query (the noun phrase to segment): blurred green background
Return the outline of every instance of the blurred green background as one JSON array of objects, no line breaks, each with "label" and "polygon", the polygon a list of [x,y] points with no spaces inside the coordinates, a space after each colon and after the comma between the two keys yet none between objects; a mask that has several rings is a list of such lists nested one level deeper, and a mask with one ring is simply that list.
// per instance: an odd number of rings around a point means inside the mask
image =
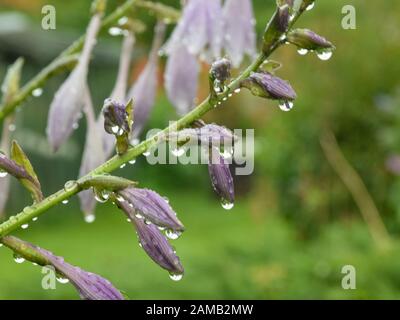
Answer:
[{"label": "blurred green background", "polygon": [[[299,20],[297,26],[309,28],[331,40],[338,47],[330,61],[320,61],[313,53],[301,57],[292,46],[282,47],[273,57],[284,65],[277,75],[289,80],[298,93],[294,111],[282,113],[273,102],[256,98],[245,92],[235,96],[222,107],[208,114],[206,119],[234,128],[254,128],[256,137],[255,171],[252,176],[235,177],[237,199],[234,209],[228,212],[222,209],[211,189],[206,166],[150,166],[142,158],[119,172],[168,197],[188,230],[173,243],[187,271],[181,282],[171,282],[167,273],[155,265],[138,246],[133,228],[111,204],[98,206],[96,223],[88,224],[83,221],[76,198],[49,211],[16,235],[65,257],[69,262],[106,277],[133,299],[159,298],[172,299],[207,298],[257,299],[292,298],[311,299],[399,298],[400,288],[400,178],[385,165],[389,157],[400,151],[400,110],[400,62],[400,1],[318,0],[314,9]],[[20,56],[25,57],[23,83],[28,80],[85,30],[91,1],[19,0],[0,0],[0,78],[4,77],[7,66]],[[66,76],[59,76],[48,82],[41,97],[29,99],[17,114],[15,137],[29,155],[41,180],[45,194],[55,193],[66,181],[77,177],[86,129],[84,120],[68,144],[55,155],[50,154],[45,137],[47,111],[53,95]],[[41,270],[30,263],[16,264],[9,249],[2,247],[0,251],[0,299],[78,299],[71,285],[58,284],[57,290],[42,290],[41,285]],[[116,73],[121,39],[103,35],[96,49],[89,76],[91,90],[98,111],[113,87]],[[147,31],[139,36],[133,59],[132,82],[143,67],[151,40],[154,17],[141,10],[136,15],[148,25]],[[176,116],[161,86],[148,128],[162,128]],[[334,167],[327,160],[327,152],[339,152],[333,148],[323,149],[320,142],[326,132],[333,132],[348,163]],[[259,38],[273,10],[274,0],[254,0]],[[29,196],[14,180],[7,213],[16,213],[29,203]],[[41,7],[51,3],[57,8],[57,31],[41,30]],[[343,6],[351,4],[357,9],[357,30],[344,30],[341,25]],[[341,285],[343,265],[353,265],[357,272],[357,290],[344,290]],[[368,222],[368,213],[375,207],[390,236],[385,246],[380,245],[381,230],[374,239],[380,220]],[[362,179],[373,202],[362,192],[358,203],[359,190],[358,177]],[[207,93],[207,81],[203,71],[201,97]],[[343,183],[337,172],[350,181],[350,188]],[[109,10],[122,2],[109,0]],[[349,164],[358,175],[347,175]],[[177,6],[180,1],[164,0],[168,4]]]}]

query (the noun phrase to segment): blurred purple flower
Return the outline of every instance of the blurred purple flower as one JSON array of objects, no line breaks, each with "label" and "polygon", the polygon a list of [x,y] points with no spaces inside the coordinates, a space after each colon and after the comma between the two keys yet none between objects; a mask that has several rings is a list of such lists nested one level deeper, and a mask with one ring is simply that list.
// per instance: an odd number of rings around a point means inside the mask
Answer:
[{"label": "blurred purple flower", "polygon": [[224,47],[226,52],[231,59],[234,67],[239,67],[245,54],[253,57],[256,52],[256,43],[255,22],[251,0],[226,0],[223,8],[224,34]]},{"label": "blurred purple flower", "polygon": [[131,217],[138,215],[160,227],[167,228],[176,231],[183,231],[184,227],[177,217],[176,214],[168,203],[168,201],[157,193],[151,190],[131,187],[118,192],[119,197],[122,198],[118,201],[125,201],[128,203],[128,207],[123,207],[128,209],[126,213]]},{"label": "blurred purple flower", "polygon": [[194,103],[194,101],[197,95],[198,85],[198,78],[200,67],[196,57],[192,54],[188,52],[187,48],[183,45],[177,45],[172,48],[167,62],[164,76],[166,93],[169,99],[175,107],[178,114],[181,115],[185,114],[190,111]]},{"label": "blurred purple flower", "polygon": [[164,23],[159,22],[156,26],[152,47],[149,59],[145,68],[128,93],[127,100],[133,98],[134,104],[134,126],[131,138],[137,138],[140,134],[148,119],[151,111],[154,105],[157,91],[157,67],[160,48],[164,39],[166,27]]},{"label": "blurred purple flower", "polygon": [[189,0],[183,10],[182,17],[170,38],[164,47],[164,49],[167,54],[171,54],[175,47],[184,44],[192,55],[198,55],[206,61],[210,61],[220,56],[222,41],[222,15],[221,0]]},{"label": "blurred purple flower", "polygon": [[85,44],[77,65],[69,76],[57,91],[50,106],[47,125],[47,136],[50,144],[53,150],[57,151],[62,144],[67,140],[73,131],[76,123],[79,119],[84,103],[85,91],[87,83],[87,76],[91,53],[96,43],[96,37],[101,24],[101,14],[95,14],[92,18],[88,26]]},{"label": "blurred purple flower", "polygon": [[386,160],[385,165],[388,171],[396,175],[400,175],[400,155],[390,155]]},{"label": "blurred purple flower", "polygon": [[[87,121],[86,141],[79,173],[80,178],[85,175],[98,166],[105,162],[106,158],[103,148],[103,143],[101,139],[103,129],[101,131],[95,119],[93,105],[91,99],[89,89],[86,92],[86,101],[84,109]],[[86,217],[93,217],[96,204],[95,198],[91,190],[85,190],[79,193],[80,204],[82,212],[84,213]]]},{"label": "blurred purple flower", "polygon": [[220,155],[219,150],[215,148],[210,148],[210,160],[208,166],[209,175],[214,189],[217,194],[221,198],[223,205],[226,205],[226,208],[230,208],[234,202],[234,188],[233,179],[227,161]]}]

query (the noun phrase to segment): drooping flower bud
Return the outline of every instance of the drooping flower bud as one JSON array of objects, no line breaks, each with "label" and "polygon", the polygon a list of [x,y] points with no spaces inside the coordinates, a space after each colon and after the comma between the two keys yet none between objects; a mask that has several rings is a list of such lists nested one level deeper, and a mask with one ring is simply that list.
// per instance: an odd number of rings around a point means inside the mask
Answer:
[{"label": "drooping flower bud", "polygon": [[252,56],[256,53],[256,43],[255,22],[253,12],[252,4],[251,0],[228,0],[224,2],[223,13],[223,19],[224,47],[227,54],[232,61],[234,67],[239,67],[245,54]]},{"label": "drooping flower bud", "polygon": [[290,7],[286,4],[282,6],[278,6],[275,13],[269,22],[264,33],[263,40],[263,50],[266,54],[270,53],[271,47],[287,30],[289,25],[290,17]]},{"label": "drooping flower bud", "polygon": [[302,49],[318,51],[321,50],[332,50],[335,48],[334,45],[323,37],[308,29],[295,29],[288,33],[287,40],[289,43],[293,44]]},{"label": "drooping flower bud", "polygon": [[124,300],[124,298],[120,291],[113,286],[110,281],[96,274],[88,272],[65,262],[63,258],[55,255],[49,251],[11,236],[7,236],[2,239],[3,244],[13,250],[16,254],[20,254],[26,259],[43,266],[50,266],[55,268],[55,271],[63,277],[67,278],[75,287],[79,293],[81,298],[87,300]]},{"label": "drooping flower bud", "polygon": [[174,275],[181,275],[184,273],[184,269],[180,261],[179,257],[175,254],[174,250],[168,241],[157,227],[153,224],[146,224],[144,219],[139,219],[135,217],[132,220],[137,232],[139,240],[141,246],[149,256],[154,262]]},{"label": "drooping flower bud", "polygon": [[54,151],[57,151],[62,144],[67,140],[73,131],[78,120],[79,120],[80,114],[85,102],[85,92],[87,84],[87,77],[89,64],[91,53],[96,43],[96,37],[101,25],[101,13],[98,13],[93,16],[87,29],[86,38],[83,50],[80,56],[78,64],[56,93],[50,107],[47,125],[47,137]]},{"label": "drooping flower bud", "polygon": [[208,169],[213,188],[217,194],[221,199],[223,207],[230,210],[233,206],[234,200],[234,186],[233,179],[231,173],[229,169],[229,165],[225,159],[220,155],[219,150],[215,148],[210,148],[210,158],[208,166]]},{"label": "drooping flower bud", "polygon": [[136,216],[142,217],[145,219],[158,226],[176,231],[183,231],[184,227],[177,217],[176,214],[171,207],[166,199],[154,191],[147,189],[129,187],[117,192],[119,196],[117,199],[120,203],[121,201],[129,203],[121,209],[127,209],[126,213],[131,219]]},{"label": "drooping flower bud", "polygon": [[269,73],[263,72],[258,72],[256,73],[252,73],[246,80],[242,81],[241,86],[246,88],[250,90],[253,95],[265,98],[277,100],[291,101],[297,98],[295,92],[289,83]]},{"label": "drooping flower bud", "polygon": [[188,49],[183,44],[174,46],[171,50],[168,58],[164,75],[165,87],[168,98],[172,103],[177,111],[178,115],[183,115],[190,111],[193,106],[197,94],[198,86],[198,78],[200,67],[196,57],[188,51]]}]

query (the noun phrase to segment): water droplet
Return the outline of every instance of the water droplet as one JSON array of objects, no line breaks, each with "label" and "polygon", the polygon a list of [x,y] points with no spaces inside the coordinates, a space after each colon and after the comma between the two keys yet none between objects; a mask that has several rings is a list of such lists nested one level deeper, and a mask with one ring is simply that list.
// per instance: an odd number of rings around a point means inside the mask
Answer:
[{"label": "water droplet", "polygon": [[32,218],[33,223],[34,222],[38,220],[38,217],[33,217],[35,218]]},{"label": "water droplet", "polygon": [[109,27],[108,33],[112,36],[118,36],[123,34],[123,30],[121,28],[115,27],[111,27],[110,29]]},{"label": "water droplet", "polygon": [[0,178],[6,177],[8,173],[6,171],[0,170]]},{"label": "water droplet", "polygon": [[35,97],[40,97],[42,95],[43,91],[43,89],[41,88],[37,88],[32,91],[32,95]]},{"label": "water droplet", "polygon": [[315,2],[313,2],[306,7],[306,11],[309,11],[313,9],[315,5]]},{"label": "water droplet", "polygon": [[2,242],[1,244],[0,242],[0,249],[3,245]]},{"label": "water droplet", "polygon": [[169,276],[171,280],[175,281],[179,281],[183,278],[183,274],[176,274],[170,273]]},{"label": "water droplet", "polygon": [[228,202],[224,200],[221,203],[222,207],[226,210],[230,210],[234,207],[234,203]]},{"label": "water droplet", "polygon": [[146,151],[142,153],[144,154],[143,155],[146,157],[148,157],[150,155],[150,151]]},{"label": "water droplet", "polygon": [[67,181],[64,186],[64,190],[68,192],[68,191],[72,191],[76,186],[77,188],[77,182],[72,180],[71,181]]},{"label": "water droplet", "polygon": [[15,254],[14,255],[14,261],[19,264],[23,263],[25,260],[24,258],[19,255]]},{"label": "water droplet", "polygon": [[242,88],[238,88],[234,90],[234,93],[240,93],[241,89]]},{"label": "water droplet", "polygon": [[33,210],[30,206],[26,206],[23,210],[24,213],[28,214],[32,212]]},{"label": "water droplet", "polygon": [[329,60],[332,56],[333,52],[331,51],[320,51],[322,52],[317,52],[317,55],[319,59],[324,61]]},{"label": "water droplet", "polygon": [[125,16],[123,17],[122,17],[118,20],[118,24],[121,25],[123,25],[127,23],[128,22],[128,18]]},{"label": "water droplet", "polygon": [[294,105],[293,102],[289,101],[281,101],[279,104],[280,111],[281,110],[285,112],[287,112],[293,109]]},{"label": "water droplet", "polygon": [[127,218],[127,220],[126,218],[127,222],[129,222],[130,224],[131,220],[132,219]]},{"label": "water droplet", "polygon": [[14,124],[9,124],[8,129],[10,132],[14,132],[16,129],[16,125]]},{"label": "water droplet", "polygon": [[127,165],[125,163],[120,165],[120,169],[122,169]]},{"label": "water droplet", "polygon": [[67,200],[63,200],[62,203],[63,204],[68,204],[69,200],[65,199]]},{"label": "water droplet", "polygon": [[115,134],[117,134],[120,128],[118,127],[120,126],[113,126],[112,128],[111,126],[111,131]]},{"label": "water droplet", "polygon": [[171,150],[171,152],[175,157],[179,157],[183,155],[185,153],[185,149],[182,147],[180,148],[175,148]]},{"label": "water droplet", "polygon": [[132,159],[134,160],[130,160],[129,163],[130,164],[132,165],[136,163],[136,159]]},{"label": "water droplet", "polygon": [[143,219],[143,216],[141,214],[137,213],[136,212],[135,217],[138,219]]},{"label": "water droplet", "polygon": [[58,282],[62,284],[66,284],[69,283],[69,279],[61,276],[57,276],[56,278]]},{"label": "water droplet", "polygon": [[72,127],[75,131],[76,130],[80,127],[79,126],[78,122],[74,122],[76,123],[73,123]]},{"label": "water droplet", "polygon": [[93,223],[95,220],[95,215],[93,214],[89,214],[84,217],[85,222],[89,223]]},{"label": "water droplet", "polygon": [[301,48],[297,50],[298,54],[302,55],[306,55],[309,51],[309,50],[302,48]]},{"label": "water droplet", "polygon": [[146,219],[145,218],[144,222],[146,225],[150,225],[151,223],[151,221],[150,221]]},{"label": "water droplet", "polygon": [[27,229],[29,226],[29,224],[22,224],[21,227],[23,229]]},{"label": "water droplet", "polygon": [[166,237],[172,240],[175,240],[179,238],[181,234],[181,232],[172,230],[171,229],[167,229],[165,232]]}]

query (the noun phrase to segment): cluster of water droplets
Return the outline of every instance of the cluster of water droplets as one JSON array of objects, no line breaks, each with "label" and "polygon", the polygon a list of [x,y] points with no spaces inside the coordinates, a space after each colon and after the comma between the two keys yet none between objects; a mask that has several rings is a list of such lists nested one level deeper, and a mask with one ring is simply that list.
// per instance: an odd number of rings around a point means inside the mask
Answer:
[{"label": "cluster of water droplets", "polygon": [[129,34],[129,31],[123,28],[122,26],[126,24],[128,22],[128,18],[126,17],[121,17],[118,21],[118,26],[109,27],[108,32],[111,36],[119,36],[123,35],[125,36]]},{"label": "cluster of water droplets", "polygon": [[[330,49],[323,49],[315,51],[315,52],[317,56],[320,60],[325,61],[329,60],[332,56],[333,55],[333,51]],[[309,50],[304,48],[300,48],[296,51],[301,55],[306,55],[310,52],[312,52],[312,50]]]}]

